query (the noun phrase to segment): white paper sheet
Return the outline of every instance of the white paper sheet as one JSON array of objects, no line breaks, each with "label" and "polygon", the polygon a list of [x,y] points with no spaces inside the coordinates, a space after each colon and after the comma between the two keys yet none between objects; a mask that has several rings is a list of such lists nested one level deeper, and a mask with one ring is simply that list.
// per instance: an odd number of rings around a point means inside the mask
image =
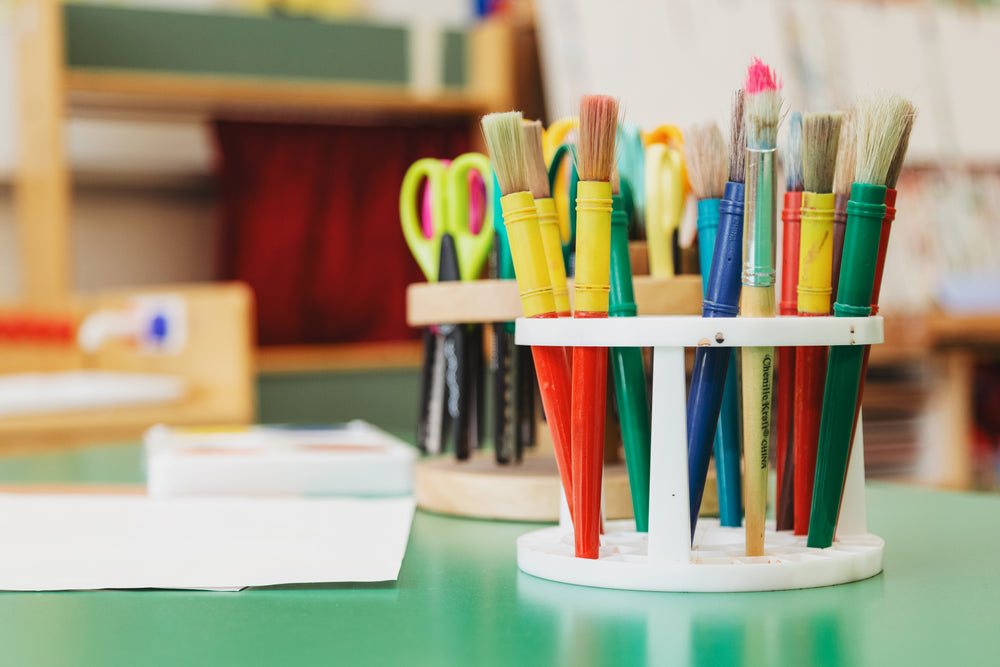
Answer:
[{"label": "white paper sheet", "polygon": [[239,498],[155,500],[144,496],[112,496],[0,494],[0,590],[70,590],[116,588],[147,588],[237,590],[243,587],[298,583],[367,582],[396,580],[408,539],[414,508],[413,498],[373,499],[245,499]]}]

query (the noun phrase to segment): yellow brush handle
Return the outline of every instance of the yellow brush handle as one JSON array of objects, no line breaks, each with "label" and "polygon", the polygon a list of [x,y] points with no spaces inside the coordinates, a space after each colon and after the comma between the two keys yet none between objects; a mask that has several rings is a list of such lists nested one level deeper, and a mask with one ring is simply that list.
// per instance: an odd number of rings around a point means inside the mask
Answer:
[{"label": "yellow brush handle", "polygon": [[576,249],[575,308],[577,312],[594,313],[607,313],[609,306],[610,282],[610,253],[612,194],[610,183],[598,181],[579,181],[576,204],[577,222]]},{"label": "yellow brush handle", "polygon": [[825,315],[829,313],[832,289],[833,220],[835,205],[835,195],[805,192],[802,197],[801,218],[799,272],[797,289],[798,312],[804,314]]},{"label": "yellow brush handle", "polygon": [[539,227],[537,211],[532,195],[527,192],[518,192],[501,197],[501,204],[524,315],[529,318],[556,312],[543,244]]},{"label": "yellow brush handle", "polygon": [[[762,556],[764,551],[764,529],[766,509],[767,489],[768,444],[770,432],[771,398],[773,383],[774,347],[741,348],[741,381],[744,459],[744,501],[746,517],[746,556]],[[743,285],[741,292],[741,315],[751,317],[769,317],[774,315],[774,287],[755,287]]]},{"label": "yellow brush handle", "polygon": [[544,198],[535,201],[538,217],[539,226],[557,313],[561,316],[566,316],[571,313],[562,248],[560,231],[555,202],[552,198]]}]

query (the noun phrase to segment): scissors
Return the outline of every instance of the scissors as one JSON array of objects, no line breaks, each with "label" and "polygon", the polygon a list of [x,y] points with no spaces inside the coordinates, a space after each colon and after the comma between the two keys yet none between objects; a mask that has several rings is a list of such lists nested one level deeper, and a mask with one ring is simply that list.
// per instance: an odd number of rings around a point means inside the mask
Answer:
[{"label": "scissors", "polygon": [[[574,258],[576,223],[576,217],[575,204],[579,179],[573,155],[573,143],[563,143],[556,148],[549,166],[548,175],[550,186],[550,190],[557,202],[557,208],[563,245],[563,254],[566,265],[567,277],[575,274]],[[558,203],[560,199],[573,204],[567,206],[564,218],[559,211]],[[559,187],[560,175],[565,171],[567,175],[565,188]]]},{"label": "scissors", "polygon": [[[486,187],[478,170],[470,170],[467,174],[469,190],[469,217],[468,222],[470,231],[474,234],[478,232],[485,218],[483,207],[486,205]],[[421,212],[421,227],[425,238],[432,238],[434,234],[434,216],[433,212],[434,200],[434,189],[429,183],[424,190]],[[441,160],[445,166],[450,166],[450,160]]]},{"label": "scissors", "polygon": [[[486,202],[494,198],[494,182],[489,160],[486,156],[476,153],[465,153],[448,164],[441,160],[426,158],[417,161],[410,167],[403,179],[400,196],[400,215],[405,239],[428,282],[437,282],[441,260],[441,243],[443,237],[450,236],[457,252],[457,263],[461,280],[474,280],[481,274],[492,243],[492,209],[484,206],[486,218],[474,234],[470,228],[470,201],[473,196],[469,175],[474,170],[478,172],[487,189]],[[429,236],[425,236],[423,219],[418,211],[418,191],[421,184],[426,182],[432,205],[426,208],[430,216]]]},{"label": "scissors", "polygon": [[[482,271],[493,241],[492,207],[483,207],[483,219],[476,234],[471,231],[470,201],[474,194],[470,176],[476,171],[486,188],[486,201],[491,201],[495,195],[493,175],[488,158],[480,154],[467,153],[446,164],[441,160],[426,158],[414,162],[404,177],[400,194],[400,217],[404,237],[428,282],[474,280]],[[450,428],[452,441],[457,459],[468,459],[471,449],[479,444],[482,421],[479,417],[482,392],[481,368],[483,359],[481,325],[448,324],[424,329],[424,361],[421,380],[420,411],[417,430],[417,443],[421,450],[432,454],[441,453],[445,446],[445,430]],[[426,212],[430,219],[429,234],[425,234],[424,221],[417,209],[422,206],[418,188],[425,183],[425,193],[432,201]]]},{"label": "scissors", "polygon": [[680,151],[663,143],[652,143],[646,147],[645,162],[645,198],[646,229],[650,274],[659,277],[673,277],[676,273],[674,258],[674,235],[682,220],[685,197],[683,178],[683,162]]}]

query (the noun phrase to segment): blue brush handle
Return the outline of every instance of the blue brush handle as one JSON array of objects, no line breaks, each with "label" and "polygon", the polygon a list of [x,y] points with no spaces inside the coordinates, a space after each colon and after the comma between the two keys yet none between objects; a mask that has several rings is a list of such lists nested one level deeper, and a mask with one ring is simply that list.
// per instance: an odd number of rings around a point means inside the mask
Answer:
[{"label": "blue brush handle", "polygon": [[[721,408],[727,372],[732,354],[730,348],[697,348],[687,409],[689,484],[692,537],[696,526]],[[737,313],[741,283],[744,189],[743,183],[728,182],[722,200],[718,201],[719,221],[712,261],[704,291],[703,317],[735,317]],[[706,213],[711,214],[710,204],[705,204]]]},{"label": "blue brush handle", "polygon": [[[734,357],[730,351],[726,374],[720,414],[714,437],[714,457],[716,470],[720,520],[721,525],[729,527],[740,527],[742,523],[742,492],[740,458],[740,425],[737,401],[738,395]],[[718,233],[721,199],[703,199],[698,202],[698,228],[700,268],[703,280],[703,293],[707,296],[709,277]]]}]

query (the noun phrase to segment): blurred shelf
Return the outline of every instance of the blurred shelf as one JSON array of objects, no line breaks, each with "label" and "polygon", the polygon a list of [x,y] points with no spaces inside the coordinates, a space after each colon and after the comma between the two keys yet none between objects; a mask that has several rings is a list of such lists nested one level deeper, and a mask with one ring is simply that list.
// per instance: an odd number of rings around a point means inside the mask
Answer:
[{"label": "blurred shelf", "polygon": [[1000,346],[1000,314],[960,315],[936,314],[928,316],[928,323],[929,335],[936,346]]},{"label": "blurred shelf", "polygon": [[478,116],[491,109],[490,101],[462,93],[450,92],[422,95],[398,86],[291,81],[157,73],[140,73],[73,69],[66,73],[66,89],[70,108],[75,112],[137,112],[162,116],[176,114],[217,117],[236,116],[291,115],[313,116],[334,112],[357,111],[413,116],[418,115]]},{"label": "blurred shelf", "polygon": [[399,342],[315,345],[269,346],[259,347],[256,354],[256,369],[259,374],[301,373],[331,371],[362,371],[419,368],[422,362],[422,345],[420,341],[403,341]]},{"label": "blurred shelf", "polygon": [[19,110],[18,222],[23,292],[27,302],[50,303],[66,299],[72,291],[71,214],[71,181],[66,160],[64,122],[74,114],[222,117],[259,120],[328,121],[347,114],[352,121],[370,121],[387,115],[420,125],[447,118],[466,120],[471,136],[478,141],[477,117],[486,112],[514,107],[519,85],[515,52],[518,27],[500,18],[459,29],[378,22],[366,19],[321,20],[236,12],[117,6],[52,0],[21,0],[14,5],[12,20],[15,30]]}]

